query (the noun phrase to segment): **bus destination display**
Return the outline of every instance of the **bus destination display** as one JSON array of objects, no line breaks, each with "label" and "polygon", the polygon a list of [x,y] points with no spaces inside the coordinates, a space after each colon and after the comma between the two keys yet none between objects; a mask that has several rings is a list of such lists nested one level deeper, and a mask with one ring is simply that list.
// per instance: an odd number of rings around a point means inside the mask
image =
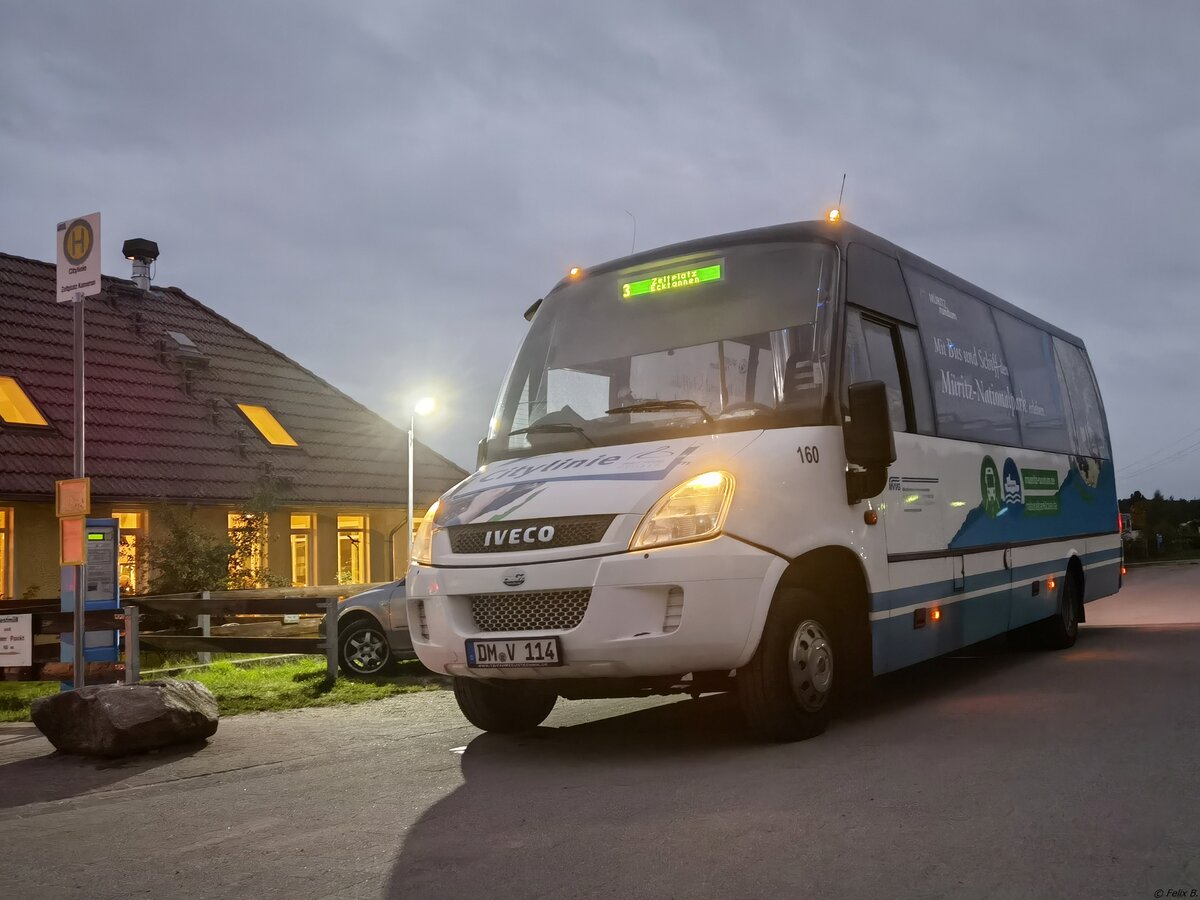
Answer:
[{"label": "bus destination display", "polygon": [[645,279],[621,284],[622,298],[627,299],[643,295],[667,292],[723,279],[722,263],[715,263],[703,267],[686,269],[670,272]]}]

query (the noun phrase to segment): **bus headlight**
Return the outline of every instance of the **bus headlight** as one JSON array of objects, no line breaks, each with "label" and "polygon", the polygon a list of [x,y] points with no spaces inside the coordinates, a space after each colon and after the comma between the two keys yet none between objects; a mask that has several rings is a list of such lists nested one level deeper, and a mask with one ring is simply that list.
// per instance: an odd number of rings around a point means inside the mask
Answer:
[{"label": "bus headlight", "polygon": [[433,536],[435,532],[434,520],[441,501],[436,501],[428,510],[414,538],[412,550],[412,562],[428,565],[431,561]]},{"label": "bus headlight", "polygon": [[631,541],[630,551],[705,539],[719,534],[724,524],[733,495],[735,483],[732,474],[722,471],[714,471],[698,475],[682,483],[663,496],[650,510],[639,525]]}]

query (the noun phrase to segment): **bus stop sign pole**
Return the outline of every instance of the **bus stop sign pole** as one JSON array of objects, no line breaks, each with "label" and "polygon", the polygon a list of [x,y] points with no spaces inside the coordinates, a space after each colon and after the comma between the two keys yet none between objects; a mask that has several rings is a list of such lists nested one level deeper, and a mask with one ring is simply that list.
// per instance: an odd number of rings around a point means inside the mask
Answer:
[{"label": "bus stop sign pole", "polygon": [[[73,429],[74,477],[81,480],[85,475],[85,362],[84,357],[85,335],[84,296],[82,292],[77,292],[74,301],[74,425]],[[86,565],[75,566],[73,645],[73,686],[79,688],[85,686],[85,606],[87,571]]]},{"label": "bus stop sign pole", "polygon": [[[101,265],[100,212],[58,223],[56,236],[57,268],[56,301],[73,303],[74,337],[74,420],[73,425],[74,477],[81,480],[85,474],[85,392],[84,352],[85,338],[84,299],[88,296],[99,294],[102,288]],[[84,616],[87,587],[86,565],[76,565],[74,578],[73,673],[73,687],[78,688],[85,685]]]}]

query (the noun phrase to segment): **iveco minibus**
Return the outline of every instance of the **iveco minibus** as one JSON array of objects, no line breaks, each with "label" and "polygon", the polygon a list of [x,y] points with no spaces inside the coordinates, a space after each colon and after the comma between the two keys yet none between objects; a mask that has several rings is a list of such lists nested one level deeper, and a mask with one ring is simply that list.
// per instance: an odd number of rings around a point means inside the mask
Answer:
[{"label": "iveco minibus", "polygon": [[532,323],[501,390],[476,472],[445,495],[426,516],[416,538],[406,600],[413,645],[424,665],[453,677],[456,697],[468,720],[487,731],[519,731],[541,724],[558,699],[734,690],[752,731],[769,739],[800,739],[823,731],[838,696],[855,683],[1026,625],[1051,648],[1072,645],[1087,602],[1115,592],[1121,583],[1121,554],[1112,457],[1100,393],[1082,340],[847,222],[834,220],[789,224],[691,241],[572,271],[525,314]]}]

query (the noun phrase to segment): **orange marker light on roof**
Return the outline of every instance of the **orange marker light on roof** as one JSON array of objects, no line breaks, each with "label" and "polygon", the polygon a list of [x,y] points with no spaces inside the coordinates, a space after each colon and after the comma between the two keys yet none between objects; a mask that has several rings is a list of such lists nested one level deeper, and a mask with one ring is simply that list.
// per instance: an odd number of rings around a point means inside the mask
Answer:
[{"label": "orange marker light on roof", "polygon": [[828,221],[835,223],[841,220],[841,213],[839,208],[831,208],[827,215]]},{"label": "orange marker light on roof", "polygon": [[568,277],[573,278],[579,278],[582,274],[582,268],[574,266],[569,269],[568,273]]}]

